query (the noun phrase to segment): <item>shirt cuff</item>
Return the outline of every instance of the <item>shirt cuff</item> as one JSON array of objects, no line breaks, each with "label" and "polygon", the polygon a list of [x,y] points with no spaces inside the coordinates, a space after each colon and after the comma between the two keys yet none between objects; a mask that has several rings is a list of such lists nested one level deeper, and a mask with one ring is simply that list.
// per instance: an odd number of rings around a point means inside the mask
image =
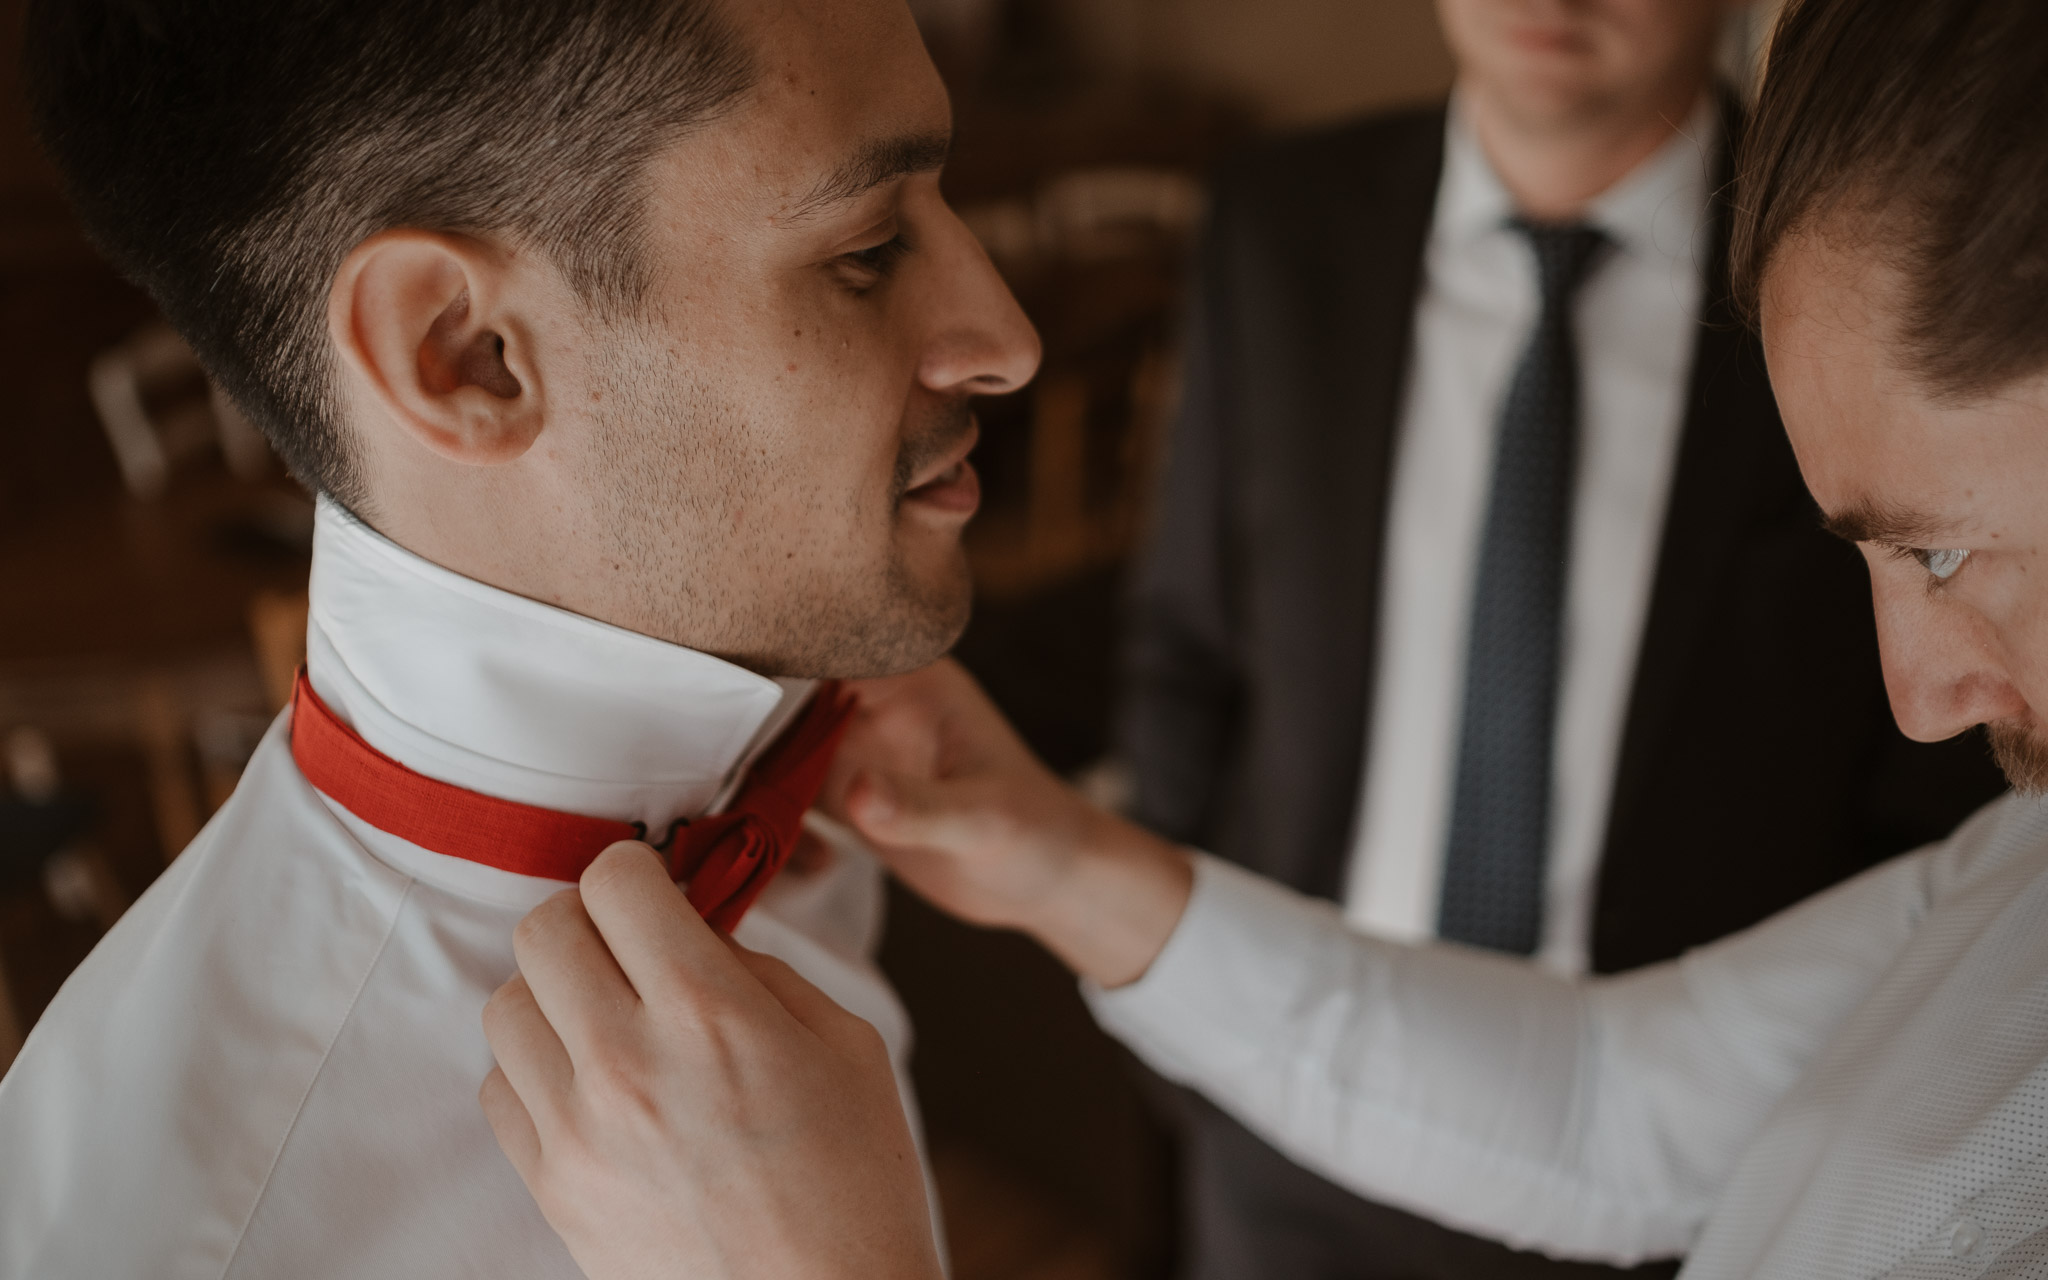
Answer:
[{"label": "shirt cuff", "polygon": [[1084,980],[1082,993],[1098,1021],[1159,1071],[1182,1082],[1259,1056],[1284,1035],[1293,1015],[1292,993],[1322,968],[1317,952],[1326,954],[1331,936],[1342,937],[1345,927],[1334,905],[1300,895],[1231,863],[1197,851],[1193,856],[1194,884],[1186,909],[1158,956],[1139,980],[1111,989]]}]

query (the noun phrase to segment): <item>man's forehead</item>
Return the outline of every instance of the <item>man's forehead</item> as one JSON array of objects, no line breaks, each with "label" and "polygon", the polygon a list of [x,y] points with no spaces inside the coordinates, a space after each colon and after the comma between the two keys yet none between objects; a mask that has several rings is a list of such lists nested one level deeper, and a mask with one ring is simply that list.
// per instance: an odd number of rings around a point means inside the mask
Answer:
[{"label": "man's forehead", "polygon": [[850,150],[901,136],[947,130],[951,116],[947,94],[906,5],[900,0],[784,0],[745,19],[746,37],[756,48],[762,69],[743,110],[816,157],[822,143],[836,166]]},{"label": "man's forehead", "polygon": [[1808,233],[1792,237],[1772,260],[1761,290],[1763,340],[1772,386],[1807,484],[1823,510],[1826,527],[1850,541],[1920,546],[1942,523],[1920,481],[1927,478],[1929,460],[1908,416],[1902,418],[1890,345],[1880,327],[1882,310],[1873,295],[1879,284],[1868,270],[1847,260],[1836,237]]},{"label": "man's forehead", "polygon": [[943,167],[951,147],[951,109],[948,95],[900,1],[901,24],[875,19],[849,23],[842,14],[817,22],[803,21],[793,5],[775,19],[756,21],[750,34],[765,52],[763,73],[736,110],[719,125],[685,141],[676,176],[711,199],[738,204],[780,226],[812,221],[894,179]]},{"label": "man's forehead", "polygon": [[1866,247],[1859,263],[1838,236],[1795,236],[1773,260],[1763,294],[1763,329],[1771,380],[1804,476],[1832,531],[1857,541],[1917,548],[1968,545],[2031,521],[2042,485],[2048,483],[2048,375],[2037,386],[2009,388],[1998,396],[1963,403],[1930,390],[1912,369],[1896,332],[1901,303],[1896,269]]}]

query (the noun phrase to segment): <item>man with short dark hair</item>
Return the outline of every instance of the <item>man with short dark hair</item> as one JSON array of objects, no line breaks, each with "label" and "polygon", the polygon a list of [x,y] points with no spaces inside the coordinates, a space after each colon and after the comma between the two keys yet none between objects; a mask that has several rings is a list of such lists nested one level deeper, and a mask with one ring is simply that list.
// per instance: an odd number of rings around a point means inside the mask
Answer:
[{"label": "man with short dark hair", "polygon": [[[1355,928],[1400,941],[1439,939],[1521,956],[1560,974],[1617,972],[1664,960],[1743,928],[1859,870],[1946,832],[2001,785],[1979,741],[1908,743],[1888,717],[1865,583],[1854,557],[1820,528],[1779,422],[1758,347],[1729,304],[1729,188],[1744,112],[1712,70],[1730,0],[1439,0],[1438,12],[1459,72],[1450,100],[1261,145],[1224,168],[1196,275],[1186,397],[1132,611],[1126,733],[1142,819],[1157,830],[1341,905]],[[1183,1127],[1187,1275],[1208,1280],[1554,1276],[1592,1271],[1514,1252],[1354,1195],[1281,1155],[1227,1115],[1191,1098]]]},{"label": "man with short dark hair", "polygon": [[27,48],[36,120],[93,237],[159,304],[304,481],[319,491],[307,673],[228,805],[72,977],[0,1087],[0,1276],[574,1276],[574,1266],[493,1144],[474,1093],[490,1061],[478,1014],[513,967],[514,925],[618,838],[652,840],[708,919],[791,964],[881,1030],[900,1066],[908,1027],[870,957],[879,923],[879,873],[852,845],[819,870],[779,878],[841,726],[843,703],[818,680],[911,669],[949,648],[969,609],[959,531],[976,504],[971,397],[1018,387],[1036,368],[1036,335],[937,188],[951,130],[947,99],[900,0],[812,0],[764,7],[711,0],[350,0],[43,0],[33,6]]}]

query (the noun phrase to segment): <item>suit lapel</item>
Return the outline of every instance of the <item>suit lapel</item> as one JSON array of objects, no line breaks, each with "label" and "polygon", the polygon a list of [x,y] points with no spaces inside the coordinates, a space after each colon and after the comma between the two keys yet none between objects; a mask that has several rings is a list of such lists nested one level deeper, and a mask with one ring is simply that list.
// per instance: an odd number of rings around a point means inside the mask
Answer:
[{"label": "suit lapel", "polygon": [[1308,892],[1331,898],[1339,895],[1349,855],[1370,721],[1385,536],[1398,424],[1411,355],[1414,317],[1443,155],[1444,114],[1438,111],[1415,116],[1385,150],[1361,157],[1351,176],[1356,196],[1328,204],[1346,221],[1314,239],[1323,256],[1322,313],[1327,319],[1323,348],[1308,372],[1335,380],[1325,401],[1336,408],[1329,429],[1316,433],[1317,449],[1297,462],[1302,506],[1293,518],[1304,521],[1320,608],[1306,600],[1286,616],[1325,633],[1297,650],[1319,675],[1320,695],[1310,692],[1292,709],[1305,751],[1297,761],[1315,760],[1315,793],[1301,795],[1302,815],[1316,815],[1296,846],[1303,862],[1290,878]]},{"label": "suit lapel", "polygon": [[1760,505],[1776,497],[1778,469],[1765,463],[1782,430],[1758,346],[1732,305],[1727,272],[1730,208],[1728,187],[1742,119],[1732,100],[1724,108],[1723,151],[1717,167],[1712,208],[1714,253],[1706,274],[1703,310],[1679,451],[1651,601],[1626,718],[1603,851],[1603,867],[1621,856],[1615,840],[1633,819],[1657,757],[1657,746],[1673,728],[1672,719],[1688,674],[1701,659],[1700,640],[1743,529]]}]

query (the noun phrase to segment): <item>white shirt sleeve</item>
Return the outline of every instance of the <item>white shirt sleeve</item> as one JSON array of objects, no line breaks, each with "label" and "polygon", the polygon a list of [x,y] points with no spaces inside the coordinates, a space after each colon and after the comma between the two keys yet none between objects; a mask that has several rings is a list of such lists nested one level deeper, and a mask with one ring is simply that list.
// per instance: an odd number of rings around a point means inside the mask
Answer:
[{"label": "white shirt sleeve", "polygon": [[1112,991],[1085,991],[1100,1021],[1158,1071],[1203,1093],[1300,1163],[1355,1191],[1460,1228],[1554,1254],[1624,1263],[1683,1252],[1698,1233],[1738,1156],[1836,1024],[1861,1001],[1905,944],[1946,870],[1944,845],[1881,866],[1747,932],[1661,965],[1607,979],[1566,979],[1514,959],[1446,945],[1406,947],[1348,930],[1334,905],[1299,895],[1214,858],[1198,857],[1194,894],[1176,931],[1143,979]]}]

